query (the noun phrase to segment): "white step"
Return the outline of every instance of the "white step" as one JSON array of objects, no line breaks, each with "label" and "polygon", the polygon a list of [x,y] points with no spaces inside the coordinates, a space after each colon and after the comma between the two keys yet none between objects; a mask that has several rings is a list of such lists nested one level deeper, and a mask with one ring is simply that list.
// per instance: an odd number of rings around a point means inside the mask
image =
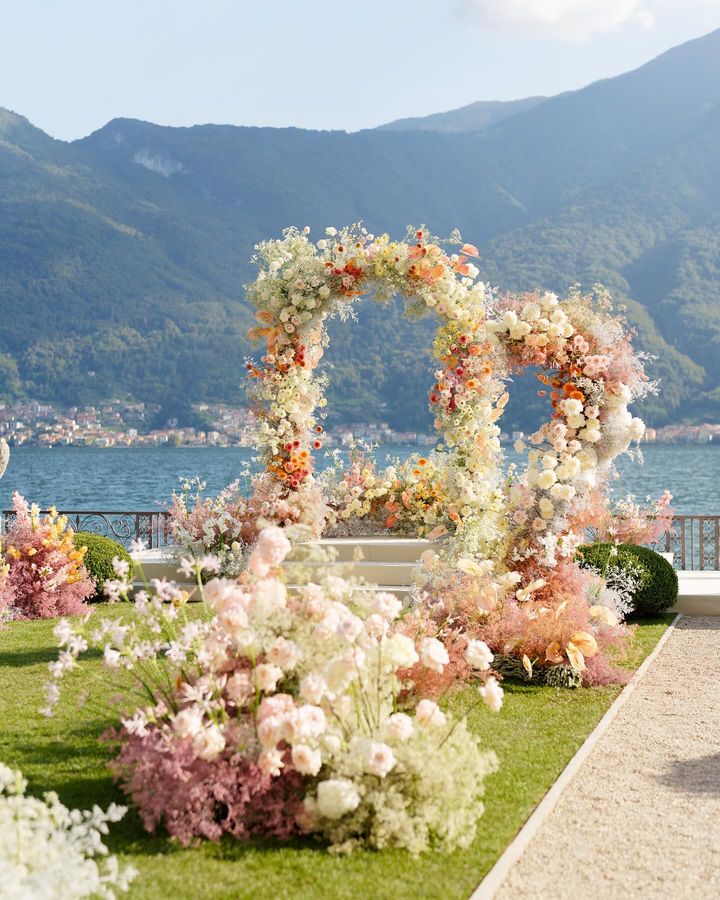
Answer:
[{"label": "white step", "polygon": [[[384,589],[393,591],[398,588],[411,586],[413,570],[417,564],[416,560],[405,562],[354,560],[346,545],[343,549],[343,559],[330,562],[321,559],[289,560],[283,564],[291,583],[302,573],[312,580],[313,568],[329,568],[344,577],[359,578],[370,584],[382,585]],[[148,582],[156,578],[176,581],[183,586],[187,587],[184,576],[177,571],[176,563],[170,558],[168,552],[162,549],[144,550],[139,559],[144,577]],[[140,586],[141,580],[140,573],[136,570],[136,586]],[[308,555],[312,556],[311,548],[307,547]],[[304,555],[301,551],[294,555]]]},{"label": "white step", "polygon": [[678,571],[679,587],[679,596],[677,602],[671,611],[693,616],[720,616],[720,571]]},{"label": "white step", "polygon": [[334,573],[343,577],[363,579],[365,582],[388,585],[407,586],[412,583],[415,563],[377,562],[336,562],[328,564],[327,562],[301,562],[289,561],[284,563],[283,567],[291,581],[299,580],[300,574],[305,574],[310,580],[314,580],[313,571],[319,569],[330,569]]},{"label": "white step", "polygon": [[432,542],[425,539],[409,538],[399,538],[382,536],[372,537],[324,538],[306,545],[299,545],[297,549],[316,546],[325,550],[334,551],[336,560],[352,560],[358,557],[367,562],[388,562],[417,564],[423,552],[433,547],[438,548],[438,542]]}]

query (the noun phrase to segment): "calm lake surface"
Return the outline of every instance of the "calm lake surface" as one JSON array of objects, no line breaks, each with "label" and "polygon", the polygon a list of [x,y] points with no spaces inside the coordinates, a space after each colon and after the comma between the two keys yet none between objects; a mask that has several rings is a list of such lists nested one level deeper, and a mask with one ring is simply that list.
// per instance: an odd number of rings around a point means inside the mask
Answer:
[{"label": "calm lake surface", "polygon": [[[0,486],[0,508],[8,509],[15,490],[44,507],[55,504],[61,509],[109,511],[158,509],[166,507],[172,491],[178,487],[180,478],[198,475],[207,482],[208,492],[216,493],[238,476],[242,463],[251,459],[253,452],[244,448],[113,448],[20,448],[12,450],[10,464]],[[631,492],[641,499],[649,495],[656,497],[667,487],[673,494],[675,511],[686,514],[720,514],[720,446],[649,445],[644,448],[644,465],[624,457],[617,465],[622,474],[614,491],[619,497]],[[404,457],[413,452],[425,452],[420,447],[388,446],[376,450],[376,457],[381,465],[387,458]],[[507,462],[519,462],[511,447],[506,449]]]}]

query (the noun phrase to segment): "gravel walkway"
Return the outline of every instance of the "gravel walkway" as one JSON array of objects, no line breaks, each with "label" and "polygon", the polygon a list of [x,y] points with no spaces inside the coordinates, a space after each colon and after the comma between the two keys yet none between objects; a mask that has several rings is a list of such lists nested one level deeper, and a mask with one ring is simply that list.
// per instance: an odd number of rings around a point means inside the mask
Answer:
[{"label": "gravel walkway", "polygon": [[653,664],[597,744],[496,894],[498,900],[565,898],[720,898],[720,617],[682,617]]}]

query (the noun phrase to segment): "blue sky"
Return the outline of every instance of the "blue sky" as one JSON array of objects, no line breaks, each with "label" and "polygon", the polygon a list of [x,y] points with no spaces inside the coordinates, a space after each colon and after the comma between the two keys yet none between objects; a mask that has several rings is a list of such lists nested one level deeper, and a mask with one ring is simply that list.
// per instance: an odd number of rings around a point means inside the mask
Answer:
[{"label": "blue sky", "polygon": [[208,122],[355,130],[398,118],[447,110],[478,100],[505,99],[556,93],[634,68],[674,45],[720,27],[720,0],[412,0],[256,0],[0,0],[0,104],[24,115],[55,137],[71,139],[83,136],[119,115],[179,126]]}]

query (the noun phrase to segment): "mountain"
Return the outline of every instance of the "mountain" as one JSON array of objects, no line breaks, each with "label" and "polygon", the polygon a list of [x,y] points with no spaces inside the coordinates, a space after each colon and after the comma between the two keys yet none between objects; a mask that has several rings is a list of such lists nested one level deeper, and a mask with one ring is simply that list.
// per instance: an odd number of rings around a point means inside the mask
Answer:
[{"label": "mountain", "polygon": [[[370,229],[402,236],[408,224],[426,224],[442,235],[459,226],[465,238],[480,246],[483,277],[504,289],[565,288],[575,283],[605,282],[627,307],[642,347],[656,358],[650,369],[663,380],[662,396],[645,404],[645,416],[654,423],[683,418],[720,420],[720,30],[667,52],[636,71],[521,108],[477,108],[476,127],[466,109],[422,120],[420,128],[390,127],[353,133],[206,125],[174,129],[122,118],[72,144],[54,140],[15,113],[0,110],[0,395],[27,394],[67,403],[125,394],[157,402],[208,400],[242,402],[243,359],[253,351],[244,337],[252,317],[242,285],[253,277],[253,244],[291,224],[310,225],[316,235],[327,225],[364,220]],[[332,374],[330,411],[335,419],[384,418],[401,427],[428,427],[424,387],[430,382],[432,321],[405,323],[398,304],[383,307],[361,302],[358,323],[335,323],[326,365]],[[545,413],[524,396],[510,406],[503,425],[521,428]]]},{"label": "mountain", "polygon": [[544,102],[548,98],[537,96],[511,101],[478,101],[454,110],[421,117],[414,117],[399,119],[380,126],[377,130],[409,131],[416,130],[429,130],[444,133],[464,133],[484,130],[505,119],[526,111]]}]

